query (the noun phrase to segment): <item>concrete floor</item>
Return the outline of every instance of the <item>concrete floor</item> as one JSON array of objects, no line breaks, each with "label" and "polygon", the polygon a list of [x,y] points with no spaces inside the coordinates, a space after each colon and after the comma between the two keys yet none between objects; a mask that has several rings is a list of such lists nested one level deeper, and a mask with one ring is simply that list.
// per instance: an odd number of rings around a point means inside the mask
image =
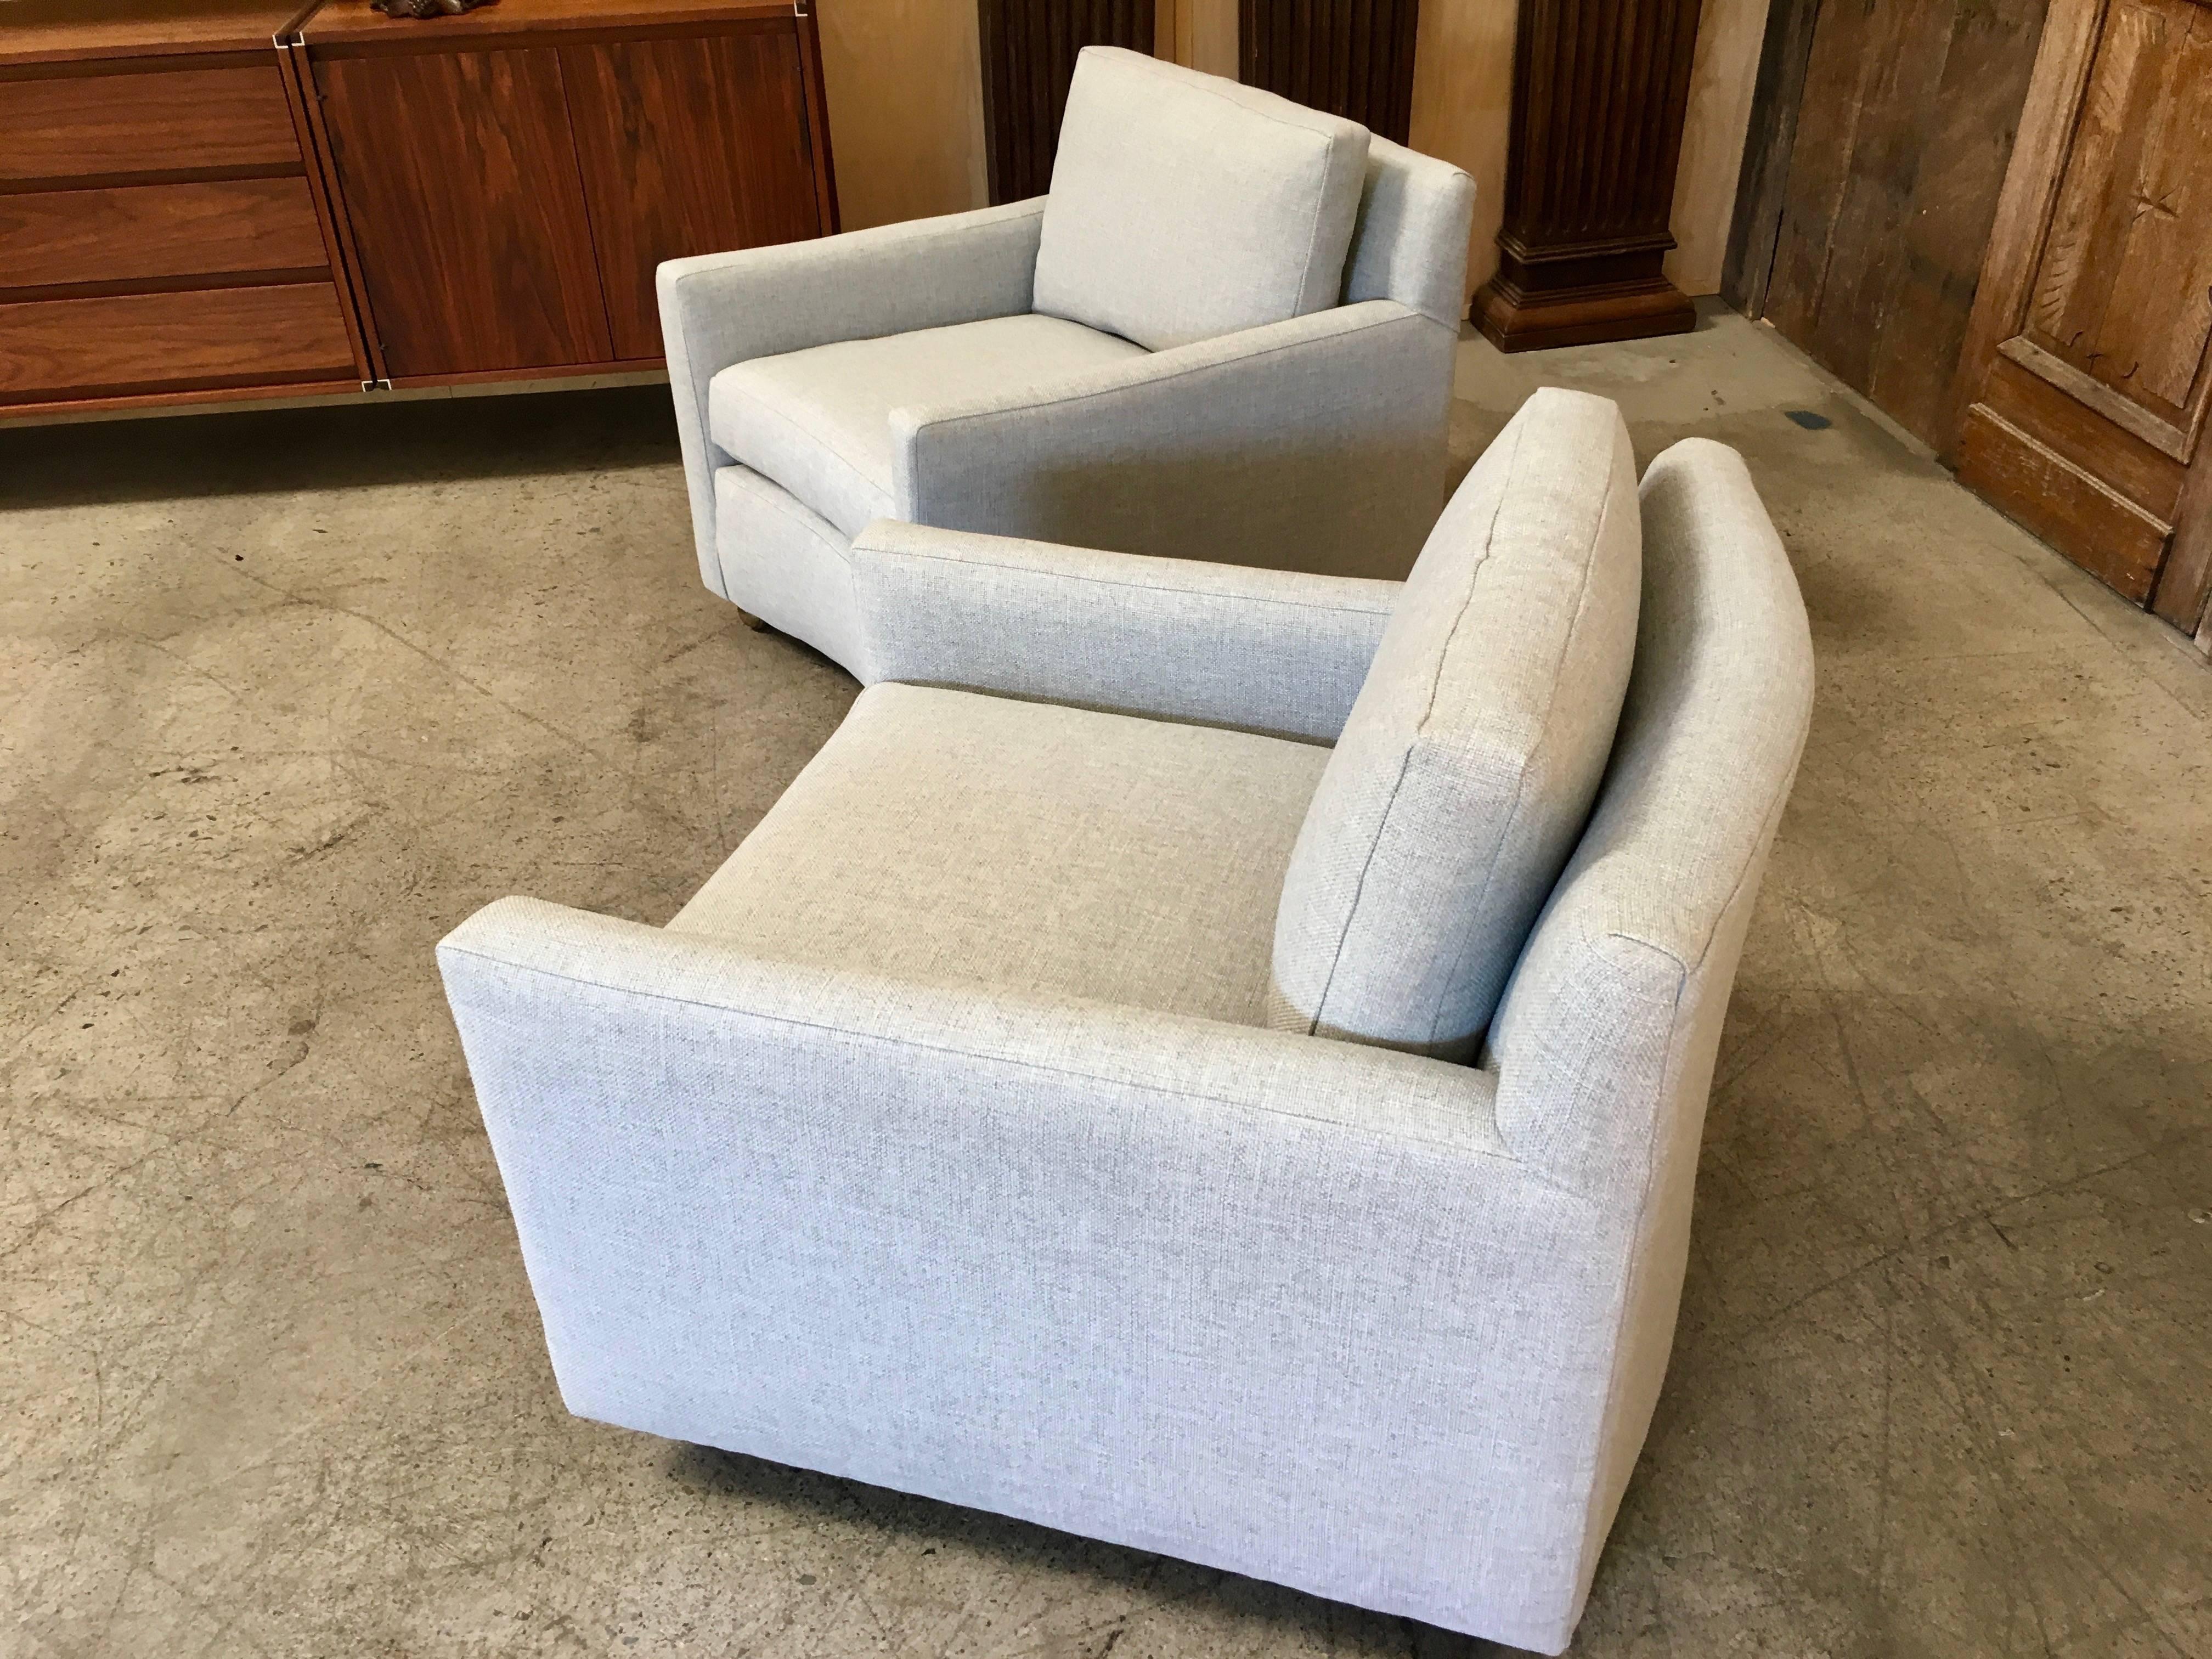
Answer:
[{"label": "concrete floor", "polygon": [[[0,1655],[1444,1655],[1480,1644],[1131,1551],[571,1419],[563,1413],[430,956],[434,940],[483,901],[516,891],[659,921],[720,860],[836,725],[855,688],[781,636],[750,634],[696,585],[665,392],[620,392],[0,432]],[[1530,386],[1555,380],[1620,398],[1644,452],[1704,432],[1745,451],[1791,547],[1814,621],[1820,708],[1742,969],[1708,1131],[1692,1264],[1670,1382],[1575,1650],[1584,1656],[2212,1655],[2212,666],[1965,493],[1769,334],[1723,315],[1684,339],[1508,361],[1465,347],[1459,441],[1471,455]]]}]

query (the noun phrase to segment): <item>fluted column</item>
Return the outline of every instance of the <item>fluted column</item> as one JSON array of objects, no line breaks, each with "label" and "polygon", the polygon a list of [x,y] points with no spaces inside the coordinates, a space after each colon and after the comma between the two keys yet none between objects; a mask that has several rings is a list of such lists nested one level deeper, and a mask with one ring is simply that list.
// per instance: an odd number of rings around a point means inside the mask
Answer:
[{"label": "fluted column", "polygon": [[988,197],[996,204],[1043,194],[1049,184],[1059,132],[1078,53],[1086,45],[1107,45],[1152,53],[1155,47],[1154,0],[977,0]]},{"label": "fluted column", "polygon": [[1669,224],[1701,0],[1522,0],[1518,25],[1507,180],[1498,274],[1475,296],[1473,318],[1490,338],[1508,351],[1680,332],[1695,325],[1692,306],[1662,274],[1662,257],[1674,244]]}]

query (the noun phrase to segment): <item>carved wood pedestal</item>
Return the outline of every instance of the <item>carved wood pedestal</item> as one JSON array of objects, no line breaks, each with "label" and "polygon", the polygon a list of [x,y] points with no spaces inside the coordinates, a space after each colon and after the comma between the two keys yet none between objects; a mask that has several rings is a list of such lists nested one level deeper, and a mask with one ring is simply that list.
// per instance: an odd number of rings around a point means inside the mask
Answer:
[{"label": "carved wood pedestal", "polygon": [[1663,276],[1661,261],[1674,243],[1668,230],[1701,0],[1522,0],[1518,24],[1507,182],[1498,274],[1474,297],[1473,319],[1502,349],[1512,351],[1684,332],[1694,325],[1693,307]]}]

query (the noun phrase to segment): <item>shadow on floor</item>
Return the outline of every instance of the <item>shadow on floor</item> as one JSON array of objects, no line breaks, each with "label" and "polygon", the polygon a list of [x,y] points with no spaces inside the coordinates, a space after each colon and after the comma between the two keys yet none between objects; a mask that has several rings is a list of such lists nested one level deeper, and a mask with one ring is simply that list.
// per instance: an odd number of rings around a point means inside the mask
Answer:
[{"label": "shadow on floor", "polygon": [[702,1446],[671,1445],[665,1465],[671,1479],[696,1494],[752,1504],[770,1504],[805,1518],[878,1528],[926,1555],[943,1547],[992,1558],[1024,1577],[1041,1571],[1081,1580],[1086,1590],[1127,1595],[1141,1602],[1200,1608],[1211,1602],[1217,1614],[1243,1625],[1262,1620],[1278,1630],[1283,1641],[1262,1644],[1254,1651],[1325,1651],[1351,1659],[1388,1655],[1393,1659],[1498,1659],[1516,1650],[1410,1620],[1371,1613],[1304,1593],[1141,1550],[1120,1547],[1029,1522]]},{"label": "shadow on floor", "polygon": [[17,509],[568,472],[678,461],[677,438],[668,388],[651,386],[409,401],[370,397],[356,404],[277,410],[241,410],[0,430],[0,508]]}]

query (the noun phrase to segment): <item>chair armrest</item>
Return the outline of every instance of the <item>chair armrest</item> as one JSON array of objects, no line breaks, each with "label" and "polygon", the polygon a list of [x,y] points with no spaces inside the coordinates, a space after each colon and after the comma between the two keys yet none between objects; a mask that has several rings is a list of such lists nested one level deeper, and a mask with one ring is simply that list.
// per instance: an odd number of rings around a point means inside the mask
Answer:
[{"label": "chair armrest", "polygon": [[914,522],[1158,556],[1396,580],[1405,574],[1443,504],[1455,331],[1401,303],[1377,299],[960,402],[893,410],[895,516]]},{"label": "chair armrest", "polygon": [[578,1414],[981,1507],[1379,1605],[1437,1607],[1435,1583],[1533,1601],[1531,1535],[1562,1608],[1601,1534],[1587,1473],[1607,1413],[1630,1218],[1534,1178],[1498,1146],[1484,1073],[1393,1051],[1119,1008],[764,962],[732,940],[675,933],[513,898],[479,912],[440,945],[440,962],[567,1405]]},{"label": "chair armrest", "polygon": [[953,686],[1334,743],[1344,726],[1395,605],[1401,584],[1100,551],[877,520],[854,543],[853,568],[869,679]]},{"label": "chair armrest", "polygon": [[659,264],[656,279],[665,347],[703,578],[713,592],[724,593],[714,544],[714,471],[731,462],[708,436],[707,401],[713,376],[737,362],[849,339],[872,337],[1027,312],[1030,307],[1044,198],[771,246],[681,258]]}]

